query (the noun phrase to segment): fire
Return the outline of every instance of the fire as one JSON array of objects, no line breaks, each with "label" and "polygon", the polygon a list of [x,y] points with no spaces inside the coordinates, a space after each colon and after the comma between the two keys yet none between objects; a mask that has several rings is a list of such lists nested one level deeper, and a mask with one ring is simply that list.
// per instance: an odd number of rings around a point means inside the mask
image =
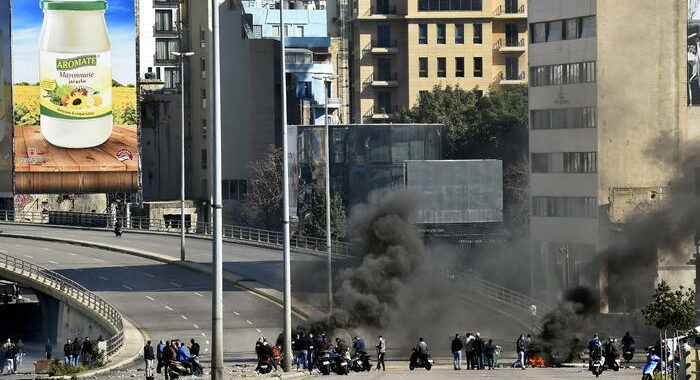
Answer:
[{"label": "fire", "polygon": [[532,355],[529,359],[528,361],[530,366],[534,368],[544,368],[545,364],[544,358],[538,355]]}]

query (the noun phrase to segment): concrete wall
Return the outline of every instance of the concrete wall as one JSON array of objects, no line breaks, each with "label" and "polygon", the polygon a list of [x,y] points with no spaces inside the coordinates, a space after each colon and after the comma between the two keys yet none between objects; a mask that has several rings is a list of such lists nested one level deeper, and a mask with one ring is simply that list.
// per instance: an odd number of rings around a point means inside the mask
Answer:
[{"label": "concrete wall", "polygon": [[101,335],[105,340],[112,336],[110,331],[106,329],[98,322],[82,313],[78,310],[65,303],[60,303],[58,308],[57,323],[57,342],[64,342],[68,339],[72,339],[80,336],[83,340],[86,336],[95,341]]}]

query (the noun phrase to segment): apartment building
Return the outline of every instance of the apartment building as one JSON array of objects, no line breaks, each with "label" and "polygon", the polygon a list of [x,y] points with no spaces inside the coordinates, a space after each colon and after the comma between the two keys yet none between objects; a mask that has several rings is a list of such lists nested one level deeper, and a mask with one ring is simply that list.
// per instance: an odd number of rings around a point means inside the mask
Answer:
[{"label": "apartment building", "polygon": [[615,268],[610,253],[605,253],[612,243],[627,236],[620,233],[631,216],[658,208],[667,195],[669,182],[677,177],[689,146],[698,136],[699,116],[696,108],[686,106],[686,4],[682,2],[619,0],[530,0],[528,6],[530,38],[529,44],[530,174],[532,262],[532,293],[554,302],[568,286],[584,285],[598,290],[601,297],[601,310],[605,312],[634,311],[647,301],[655,281],[666,279],[673,285],[692,285],[694,267],[686,265],[692,250],[692,237],[681,243],[674,260],[667,260],[668,255],[658,254],[658,261],[641,264],[648,272],[629,279],[640,292],[615,292],[619,285],[608,281]]},{"label": "apartment building", "polygon": [[527,7],[524,0],[357,0],[351,22],[353,27],[352,112],[353,121],[359,123],[379,122],[390,119],[396,110],[409,108],[416,104],[422,91],[431,91],[435,86],[451,85],[469,89],[477,87],[485,91],[492,86],[506,86],[527,83],[527,42],[528,38]]},{"label": "apartment building", "polygon": [[181,13],[179,7],[181,0],[137,0],[136,4],[137,10],[138,55],[138,72],[139,80],[143,79],[158,80],[163,82],[164,91],[177,91],[180,78],[180,72],[177,58],[170,53],[180,51],[180,36],[182,24],[180,20]]}]

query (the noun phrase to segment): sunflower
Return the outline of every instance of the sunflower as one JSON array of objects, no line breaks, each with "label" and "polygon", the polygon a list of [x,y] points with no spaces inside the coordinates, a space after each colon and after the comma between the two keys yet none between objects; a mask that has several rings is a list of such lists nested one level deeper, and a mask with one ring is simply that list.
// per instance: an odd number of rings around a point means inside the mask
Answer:
[{"label": "sunflower", "polygon": [[89,107],[87,96],[85,96],[79,93],[76,93],[68,98],[67,104],[66,107],[68,108],[81,109]]}]

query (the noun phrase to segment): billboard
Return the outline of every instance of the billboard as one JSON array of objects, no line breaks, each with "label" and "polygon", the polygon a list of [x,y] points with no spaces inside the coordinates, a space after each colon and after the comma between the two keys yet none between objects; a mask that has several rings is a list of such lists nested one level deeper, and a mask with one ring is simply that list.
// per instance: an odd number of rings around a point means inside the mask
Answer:
[{"label": "billboard", "polygon": [[12,0],[12,29],[14,81],[14,193],[66,193],[135,192],[138,187],[139,156],[136,84],[135,29],[134,0],[101,0],[83,1],[47,0]]},{"label": "billboard", "polygon": [[689,0],[688,5],[687,52],[688,56],[687,61],[687,97],[689,106],[696,106],[700,105],[700,75],[698,75],[700,67],[700,1],[696,0]]},{"label": "billboard", "polygon": [[11,197],[12,191],[12,91],[11,42],[10,0],[0,0],[0,197]]}]

